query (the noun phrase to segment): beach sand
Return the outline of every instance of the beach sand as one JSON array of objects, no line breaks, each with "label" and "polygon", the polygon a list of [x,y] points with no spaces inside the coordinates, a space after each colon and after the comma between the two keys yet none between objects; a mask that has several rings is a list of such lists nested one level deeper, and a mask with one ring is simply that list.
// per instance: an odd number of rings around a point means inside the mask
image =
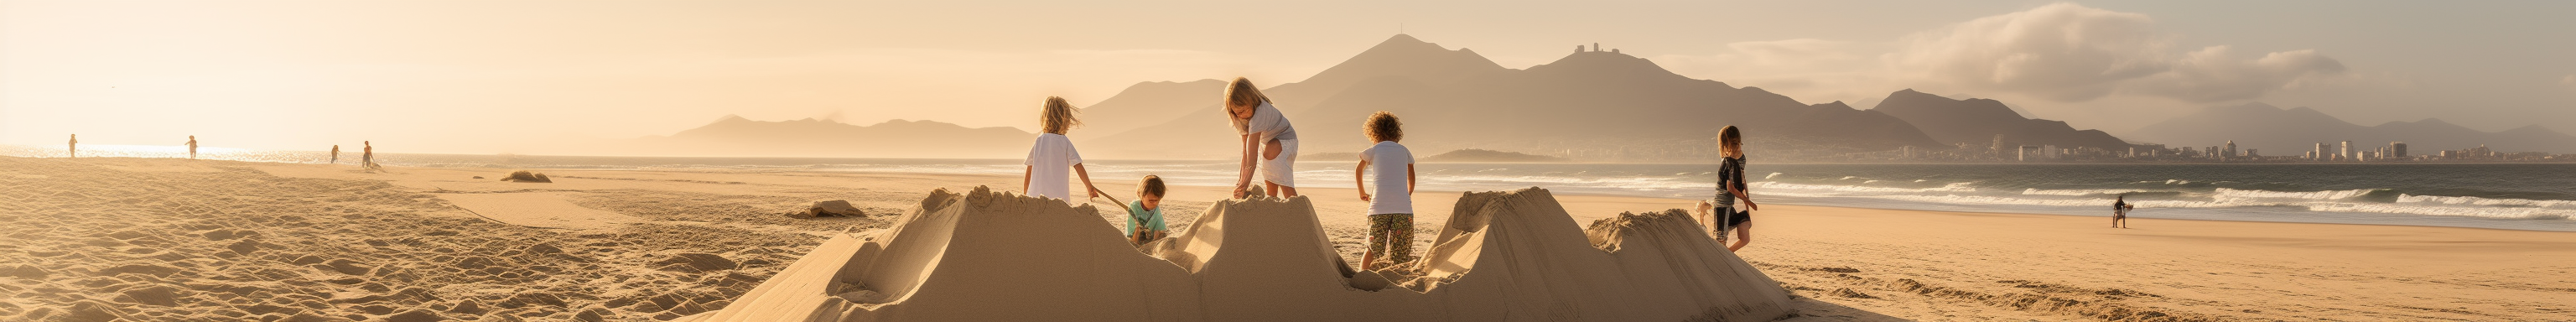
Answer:
[{"label": "beach sand", "polygon": [[[968,192],[976,186],[1013,187],[1018,177],[978,175],[689,170],[544,170],[556,183],[497,182],[510,168],[395,168],[370,173],[348,166],[118,158],[46,159],[0,158],[0,315],[0,320],[75,321],[300,320],[668,320],[721,309],[836,234],[885,228],[937,188]],[[1789,290],[1798,321],[1944,320],[2567,320],[2576,313],[2576,233],[2426,227],[2160,220],[2147,208],[2134,214],[2133,229],[2113,229],[2102,217],[1909,211],[1777,205],[1757,213],[1755,243],[1736,254]],[[1324,234],[1347,261],[1357,261],[1365,208],[1349,189],[1305,188]],[[1690,200],[1558,194],[1558,201],[1579,225],[1620,213],[1688,207]],[[1417,253],[1427,253],[1461,193],[1425,191],[1417,194]],[[1225,193],[1220,187],[1181,186],[1166,200],[1169,224],[1186,226]],[[850,200],[870,217],[795,219],[785,215],[822,200]],[[1128,193],[1134,178],[1098,178],[1104,191]],[[1102,221],[1120,219],[1115,211],[1101,210]]]}]

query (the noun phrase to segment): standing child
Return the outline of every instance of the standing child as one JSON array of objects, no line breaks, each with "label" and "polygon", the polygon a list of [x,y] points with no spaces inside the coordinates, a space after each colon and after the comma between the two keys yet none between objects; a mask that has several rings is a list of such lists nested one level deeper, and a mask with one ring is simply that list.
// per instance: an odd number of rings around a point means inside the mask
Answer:
[{"label": "standing child", "polygon": [[1090,182],[1079,153],[1064,134],[1072,128],[1080,125],[1080,121],[1074,116],[1075,109],[1061,97],[1049,97],[1042,109],[1040,117],[1042,133],[1037,138],[1025,162],[1027,169],[1024,173],[1023,189],[1029,196],[1062,199],[1071,203],[1066,170],[1071,169],[1074,174],[1079,175],[1087,191],[1087,197],[1097,197],[1103,194]]},{"label": "standing child", "polygon": [[1132,202],[1126,207],[1130,217],[1126,222],[1125,231],[1131,244],[1138,245],[1165,237],[1169,234],[1163,216],[1159,209],[1159,204],[1166,192],[1166,188],[1162,179],[1153,175],[1146,175],[1141,181],[1139,186],[1137,200]]},{"label": "standing child", "polygon": [[[1735,251],[1749,244],[1752,238],[1750,211],[1759,209],[1750,194],[1744,175],[1746,161],[1740,131],[1736,126],[1726,126],[1720,130],[1720,159],[1715,198],[1700,202],[1697,207],[1699,221],[1709,226],[1714,238],[1730,251]],[[1738,239],[1730,240],[1730,230]]]},{"label": "standing child", "polygon": [[[1402,136],[1401,123],[1393,113],[1378,110],[1363,123],[1364,133],[1376,144],[1361,152],[1361,159],[1355,171],[1360,200],[1369,203],[1368,216],[1370,230],[1368,248],[1364,254],[1362,270],[1371,270],[1407,264],[1412,261],[1412,210],[1410,196],[1415,185],[1414,159],[1408,148],[1398,143]],[[1372,187],[1380,193],[1374,196],[1369,193]],[[1377,173],[1373,180],[1368,174],[1373,171]],[[1380,264],[1379,259],[1386,259],[1389,264]],[[1404,174],[1401,178],[1394,174],[1399,171]],[[1398,188],[1403,189],[1398,193],[1389,193]]]},{"label": "standing child", "polygon": [[189,159],[197,159],[198,142],[195,136],[191,135],[185,145],[188,150]]}]

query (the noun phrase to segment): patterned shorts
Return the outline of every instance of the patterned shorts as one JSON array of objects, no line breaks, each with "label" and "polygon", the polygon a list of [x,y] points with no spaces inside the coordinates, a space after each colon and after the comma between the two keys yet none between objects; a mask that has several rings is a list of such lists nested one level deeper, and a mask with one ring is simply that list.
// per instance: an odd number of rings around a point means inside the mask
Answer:
[{"label": "patterned shorts", "polygon": [[[1371,225],[1367,253],[1382,254],[1379,258],[1395,264],[1406,264],[1414,260],[1411,251],[1413,236],[1413,214],[1379,214],[1368,216]],[[1379,265],[1379,267],[1388,267],[1393,265]]]}]

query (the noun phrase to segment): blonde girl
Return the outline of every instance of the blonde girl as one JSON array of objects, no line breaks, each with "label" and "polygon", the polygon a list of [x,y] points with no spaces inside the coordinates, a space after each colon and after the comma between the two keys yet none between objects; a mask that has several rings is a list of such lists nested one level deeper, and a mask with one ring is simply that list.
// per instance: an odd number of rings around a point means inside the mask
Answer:
[{"label": "blonde girl", "polygon": [[1239,178],[1234,190],[1234,198],[1245,198],[1257,169],[1265,185],[1264,191],[1270,196],[1283,198],[1298,196],[1293,179],[1293,167],[1297,152],[1297,135],[1292,125],[1260,90],[1246,78],[1238,77],[1231,82],[1225,91],[1224,104],[1230,124],[1241,136],[1242,148]]},{"label": "blonde girl", "polygon": [[1061,199],[1073,203],[1068,190],[1067,169],[1079,176],[1088,193],[1087,197],[1097,197],[1104,194],[1091,183],[1079,153],[1064,134],[1081,123],[1075,116],[1075,109],[1061,97],[1049,97],[1041,110],[1040,121],[1043,134],[1039,134],[1025,162],[1027,168],[1024,174],[1023,189],[1029,196]]}]

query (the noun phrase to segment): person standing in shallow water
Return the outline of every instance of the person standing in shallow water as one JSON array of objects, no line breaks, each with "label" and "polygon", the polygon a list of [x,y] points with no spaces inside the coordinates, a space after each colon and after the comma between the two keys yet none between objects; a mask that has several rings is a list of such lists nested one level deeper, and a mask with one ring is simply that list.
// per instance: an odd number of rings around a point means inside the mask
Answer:
[{"label": "person standing in shallow water", "polygon": [[187,146],[189,157],[191,159],[196,159],[198,154],[197,152],[199,144],[195,136],[191,135],[185,145]]},{"label": "person standing in shallow water", "polygon": [[[1721,129],[1720,141],[1721,153],[1715,198],[1700,202],[1695,209],[1695,218],[1709,227],[1710,231],[1721,245],[1726,245],[1729,251],[1737,250],[1749,244],[1752,239],[1750,217],[1750,211],[1759,209],[1751,197],[1744,176],[1745,156],[1742,150],[1740,129],[1732,125]],[[1730,232],[1740,237],[1729,246]]]},{"label": "person standing in shallow water", "polygon": [[1263,93],[1246,78],[1238,77],[1228,85],[1223,103],[1229,123],[1241,136],[1242,147],[1239,177],[1234,190],[1234,198],[1245,198],[1257,169],[1266,187],[1265,192],[1268,196],[1284,198],[1298,196],[1293,179],[1293,165],[1298,152],[1297,135],[1292,125]]},{"label": "person standing in shallow water", "polygon": [[71,134],[67,149],[67,157],[77,158],[77,146],[78,142],[77,138],[77,134]]},{"label": "person standing in shallow water", "polygon": [[340,148],[338,145],[334,145],[330,151],[330,164],[336,164],[338,159],[340,155]]}]

